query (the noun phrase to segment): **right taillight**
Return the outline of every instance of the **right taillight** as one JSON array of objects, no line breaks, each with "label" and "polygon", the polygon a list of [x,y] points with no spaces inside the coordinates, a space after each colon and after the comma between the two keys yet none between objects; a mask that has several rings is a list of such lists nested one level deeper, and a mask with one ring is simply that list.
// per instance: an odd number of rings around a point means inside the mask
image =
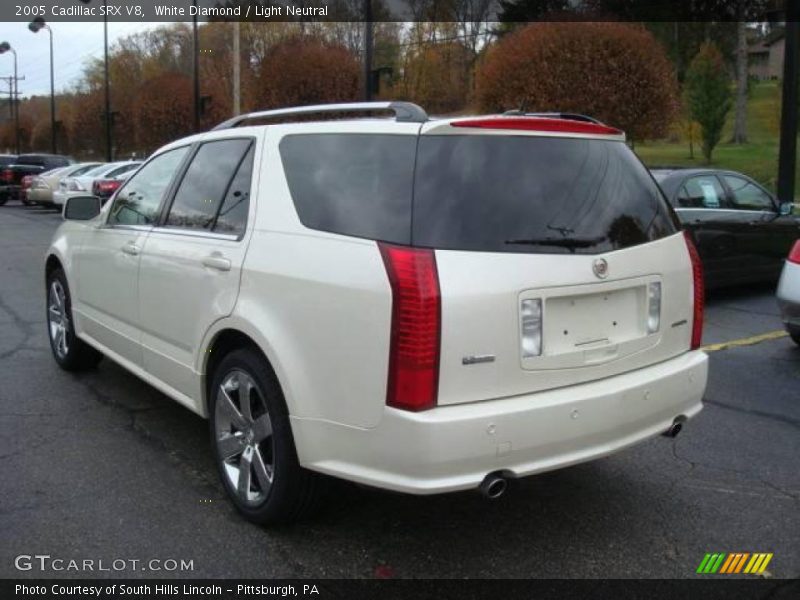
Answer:
[{"label": "right taillight", "polygon": [[691,347],[692,350],[700,348],[702,340],[703,319],[704,311],[704,282],[702,265],[699,254],[690,233],[685,230],[684,235],[691,262],[693,279],[693,319],[692,324]]},{"label": "right taillight", "polygon": [[796,264],[800,264],[800,240],[797,240],[794,244],[787,258],[788,261]]},{"label": "right taillight", "polygon": [[436,406],[438,393],[440,343],[441,327],[441,302],[438,275],[434,251],[430,249],[404,247],[378,243],[392,290],[392,312],[387,393],[386,404],[395,408],[412,411],[424,410]]}]

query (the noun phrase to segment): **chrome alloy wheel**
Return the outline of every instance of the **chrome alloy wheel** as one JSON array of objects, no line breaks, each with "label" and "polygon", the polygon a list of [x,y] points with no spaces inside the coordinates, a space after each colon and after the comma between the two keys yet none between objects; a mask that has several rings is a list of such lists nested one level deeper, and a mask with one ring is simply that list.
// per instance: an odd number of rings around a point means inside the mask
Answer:
[{"label": "chrome alloy wheel", "polygon": [[215,405],[215,421],[214,430],[218,456],[230,486],[241,501],[248,505],[257,505],[265,500],[272,484],[274,472],[274,448],[272,432],[272,425],[262,393],[251,376],[237,369],[229,372],[218,389]]},{"label": "chrome alloy wheel", "polygon": [[70,330],[70,324],[69,317],[66,306],[66,295],[63,287],[60,281],[54,279],[51,283],[48,295],[48,320],[50,337],[54,348],[60,360],[65,358],[69,350],[68,334]]}]

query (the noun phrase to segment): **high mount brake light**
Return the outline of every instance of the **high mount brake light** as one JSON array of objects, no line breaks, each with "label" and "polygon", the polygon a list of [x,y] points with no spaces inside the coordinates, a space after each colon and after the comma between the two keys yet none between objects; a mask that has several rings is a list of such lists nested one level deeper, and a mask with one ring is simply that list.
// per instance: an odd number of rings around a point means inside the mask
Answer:
[{"label": "high mount brake light", "polygon": [[533,131],[563,133],[570,133],[619,136],[624,133],[620,130],[606,125],[588,122],[554,118],[526,117],[491,117],[493,118],[473,119],[450,122],[451,127]]},{"label": "high mount brake light", "polygon": [[395,408],[412,411],[422,411],[437,406],[441,326],[441,301],[438,275],[434,251],[430,249],[404,247],[379,243],[379,248],[384,261],[392,292],[392,312],[387,393],[386,404]]}]

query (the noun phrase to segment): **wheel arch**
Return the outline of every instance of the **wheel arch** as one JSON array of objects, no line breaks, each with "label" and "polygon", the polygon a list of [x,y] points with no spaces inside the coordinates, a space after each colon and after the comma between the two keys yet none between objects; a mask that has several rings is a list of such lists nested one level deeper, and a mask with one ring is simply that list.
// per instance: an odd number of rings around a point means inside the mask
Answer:
[{"label": "wheel arch", "polygon": [[58,269],[65,271],[63,263],[58,255],[57,255],[52,251],[48,253],[45,263],[45,280],[46,282],[52,272]]},{"label": "wheel arch", "polygon": [[287,408],[291,415],[293,405],[286,380],[276,353],[274,349],[261,334],[247,323],[237,320],[226,320],[217,323],[206,335],[202,345],[198,368],[202,381],[202,402],[201,406],[205,416],[209,414],[210,386],[214,369],[227,354],[239,348],[250,348],[256,352],[264,359],[280,387]]}]

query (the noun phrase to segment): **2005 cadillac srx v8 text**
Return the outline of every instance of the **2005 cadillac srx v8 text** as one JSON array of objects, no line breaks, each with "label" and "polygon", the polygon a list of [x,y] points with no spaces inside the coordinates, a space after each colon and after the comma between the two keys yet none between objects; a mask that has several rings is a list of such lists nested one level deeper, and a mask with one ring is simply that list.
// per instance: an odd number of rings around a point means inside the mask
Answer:
[{"label": "2005 cadillac srx v8 text", "polygon": [[507,480],[601,457],[661,433],[673,434],[701,409],[707,377],[707,356],[699,349],[703,314],[702,270],[692,240],[679,230],[674,213],[618,130],[579,115],[523,113],[435,120],[414,104],[389,102],[294,108],[243,115],[201,134],[175,142],[156,152],[102,208],[94,196],[70,198],[45,260],[48,328],[55,361],[68,371],[92,367],[105,355],[209,421],[215,459],[226,491],[241,514],[258,523],[288,522],[308,512],[319,495],[320,473],[400,492],[428,494],[475,488],[492,498],[503,493]]}]

